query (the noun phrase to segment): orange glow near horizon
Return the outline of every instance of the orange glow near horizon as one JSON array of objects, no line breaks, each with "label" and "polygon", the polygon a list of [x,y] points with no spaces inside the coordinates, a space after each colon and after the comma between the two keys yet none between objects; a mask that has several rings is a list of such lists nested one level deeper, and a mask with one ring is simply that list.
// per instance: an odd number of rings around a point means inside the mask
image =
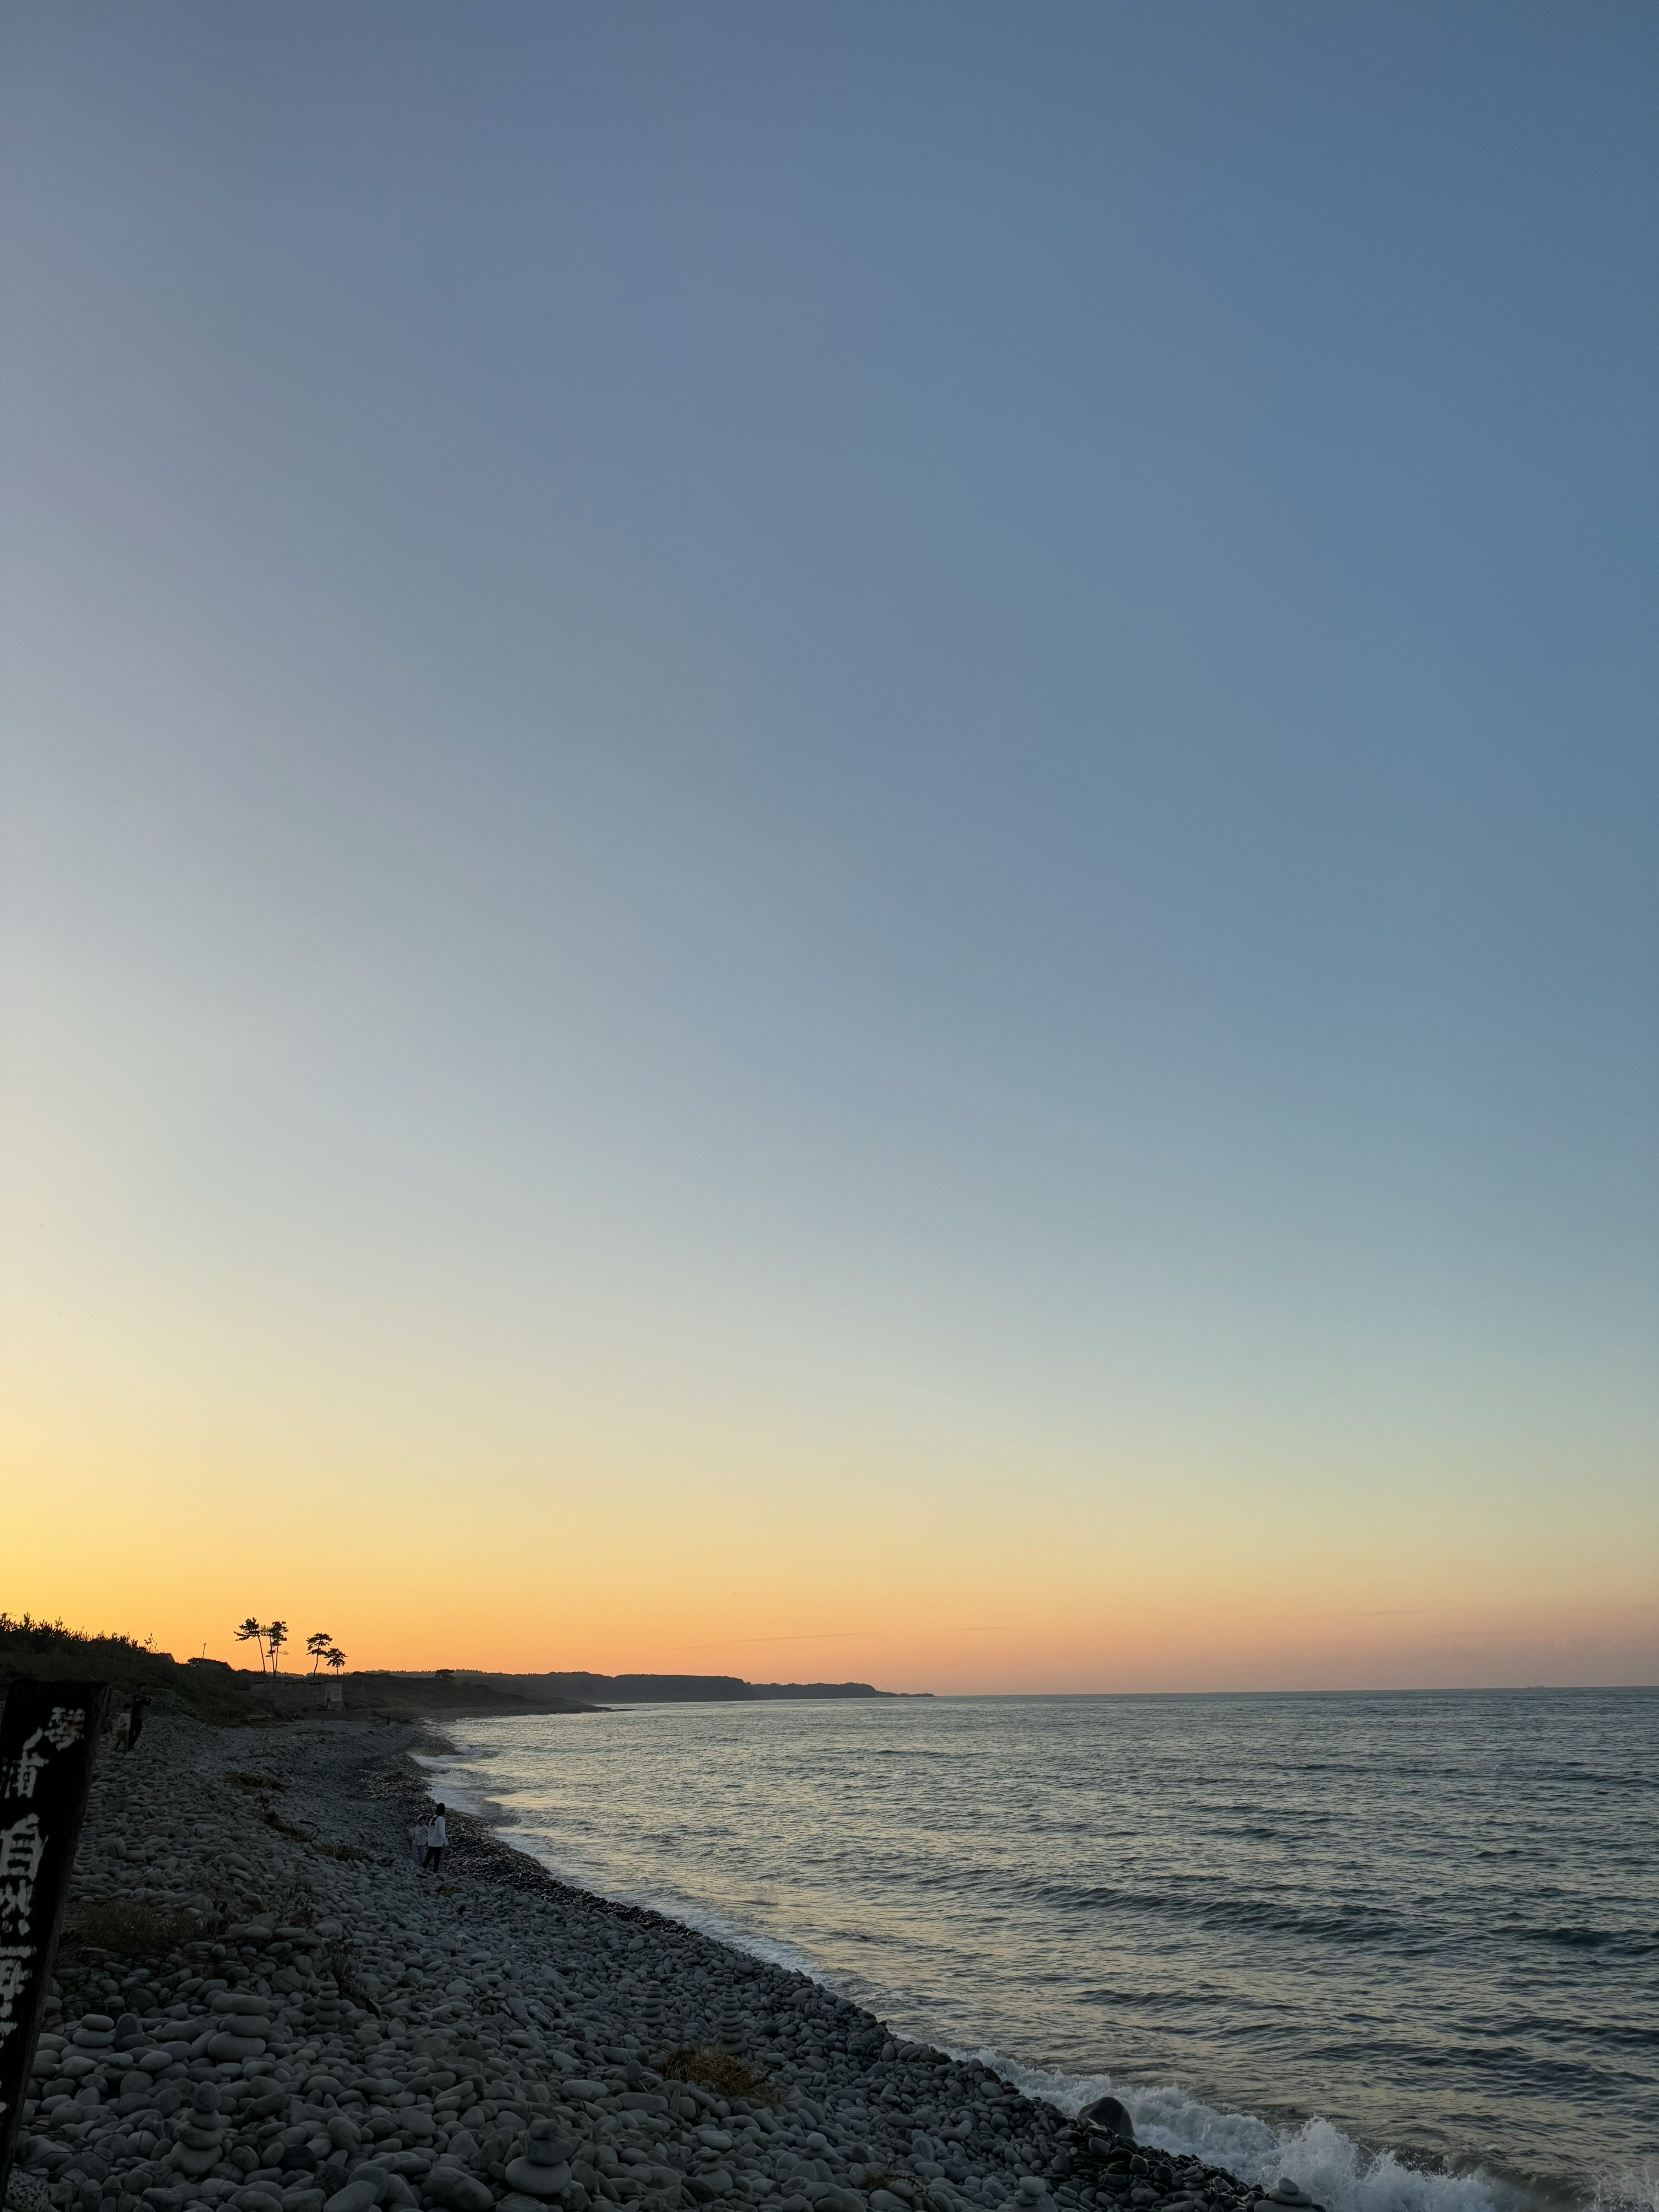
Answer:
[{"label": "orange glow near horizon", "polygon": [[325,1627],[359,1667],[726,1673],[761,1680],[862,1680],[884,1688],[967,1694],[1645,1682],[1659,1679],[1659,1621],[1638,1559],[1615,1579],[1599,1564],[1605,1533],[1585,1525],[1574,1539],[1517,1522],[1501,1542],[1468,1509],[1392,1494],[1380,1510],[1353,1492],[1341,1517],[1304,1513],[1293,1490],[1236,1492],[1205,1475],[1083,1479],[1074,1465],[1016,1474],[988,1460],[966,1469],[916,1467],[906,1483],[872,1456],[848,1473],[815,1451],[787,1485],[761,1459],[715,1469],[660,1451],[670,1476],[586,1443],[604,1476],[451,1474],[419,1462],[413,1434],[403,1435],[407,1460],[366,1473],[342,1454],[298,1477],[282,1465],[283,1440],[267,1437],[268,1461],[225,1449],[203,1461],[113,1449],[98,1478],[37,1445],[33,1478],[13,1491],[3,1594],[7,1608],[153,1638],[158,1648],[249,1662],[229,1631],[247,1612],[289,1622],[292,1668],[308,1632]]}]

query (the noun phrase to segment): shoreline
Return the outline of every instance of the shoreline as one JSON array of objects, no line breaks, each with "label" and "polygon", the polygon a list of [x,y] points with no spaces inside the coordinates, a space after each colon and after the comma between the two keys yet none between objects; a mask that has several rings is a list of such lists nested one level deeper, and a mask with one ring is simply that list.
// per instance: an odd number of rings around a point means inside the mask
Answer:
[{"label": "shoreline", "polygon": [[[1310,2107],[1204,2101],[1200,2094],[1162,2077],[1127,2080],[1020,2059],[988,2041],[953,2039],[913,2014],[907,2029],[888,2028],[893,2038],[963,2067],[993,2075],[1028,2101],[1069,2118],[1105,2092],[1123,2098],[1143,2138],[1135,2148],[1227,2184],[1264,2212],[1287,2168],[1343,2212],[1561,2212],[1589,2203],[1594,2212],[1656,2212],[1648,2177],[1628,2169],[1584,2191],[1563,2187],[1547,2176],[1508,2170],[1487,2159],[1455,2165],[1347,2133]],[[751,1928],[684,1893],[654,1902],[650,1892],[611,1895],[592,1886],[592,1870],[550,1864],[531,1843],[512,1842],[518,1823],[509,1807],[497,1807],[494,1821],[485,1809],[468,1809],[462,1817],[494,1848],[535,1868],[538,1875],[614,1911],[698,1935],[762,1967],[807,1980],[858,2012],[884,1999],[856,1974],[847,1981],[781,1930]],[[468,1757],[447,1730],[461,1716],[434,1715],[411,1753],[439,1771]],[[437,1786],[467,1790],[479,1808],[494,1805],[485,1785],[430,1774]],[[1101,2205],[1129,2202],[1102,2191]]]},{"label": "shoreline", "polygon": [[[1144,2148],[1091,2155],[1082,2130],[988,2067],[904,2040],[805,1974],[774,1966],[663,1915],[571,1887],[469,1812],[453,1816],[451,1856],[441,1878],[416,1873],[405,1838],[426,1782],[409,1754],[438,1732],[374,1726],[348,1715],[234,1732],[159,1714],[131,1759],[106,1752],[95,1782],[9,2203],[32,2212],[184,2212],[197,2203],[251,2212],[360,2212],[422,2204],[438,2212],[586,2212],[608,2203],[672,2212],[731,2205],[783,2212],[1246,2212],[1274,2201],[1219,2167]],[[748,2095],[658,2071],[669,2053],[690,2047],[748,2069]],[[525,2154],[551,2138],[566,2154],[554,2175]]]}]

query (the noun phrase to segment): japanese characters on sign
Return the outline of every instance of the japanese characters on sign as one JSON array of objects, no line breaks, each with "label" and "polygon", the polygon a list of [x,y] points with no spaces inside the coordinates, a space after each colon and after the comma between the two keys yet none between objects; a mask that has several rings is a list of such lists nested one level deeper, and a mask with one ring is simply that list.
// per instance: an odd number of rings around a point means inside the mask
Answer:
[{"label": "japanese characters on sign", "polygon": [[0,2191],[9,2168],[89,1784],[108,1689],[100,1683],[20,1680],[9,1686],[0,1717]]}]

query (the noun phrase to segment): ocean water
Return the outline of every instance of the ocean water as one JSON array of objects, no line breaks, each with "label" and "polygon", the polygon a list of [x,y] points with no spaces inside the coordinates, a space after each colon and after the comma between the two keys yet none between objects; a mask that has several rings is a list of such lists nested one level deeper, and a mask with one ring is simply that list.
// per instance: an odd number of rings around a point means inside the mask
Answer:
[{"label": "ocean water", "polygon": [[634,1707],[604,1715],[450,1723],[453,1754],[432,1763],[437,1794],[501,1821],[507,1838],[587,1888],[658,1910],[819,1978],[914,2037],[988,2062],[1068,2110],[1109,2087],[1126,2100],[1143,2137],[1267,2180],[1285,2171],[1335,2212],[1468,2212],[1595,2202],[1659,2207],[1659,1690],[1328,1695],[1018,1698]]}]

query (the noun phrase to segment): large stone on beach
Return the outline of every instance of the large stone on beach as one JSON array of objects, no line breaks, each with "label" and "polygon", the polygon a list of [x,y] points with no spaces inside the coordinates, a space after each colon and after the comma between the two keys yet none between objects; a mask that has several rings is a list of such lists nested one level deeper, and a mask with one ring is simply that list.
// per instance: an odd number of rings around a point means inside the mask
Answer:
[{"label": "large stone on beach", "polygon": [[426,2178],[422,2190],[425,2203],[443,2208],[443,2212],[494,2212],[495,2197],[487,2184],[458,2166],[436,2165]]},{"label": "large stone on beach", "polygon": [[386,2177],[383,2173],[352,2179],[344,2187],[325,2199],[324,2212],[370,2212],[380,2203],[385,2190]]},{"label": "large stone on beach", "polygon": [[174,2146],[169,2155],[169,2163],[191,2180],[204,2179],[220,2161],[221,2149],[217,2144],[204,2148],[180,2143]]},{"label": "large stone on beach", "polygon": [[1126,2107],[1117,2098],[1107,2094],[1082,2108],[1077,2115],[1077,2124],[1108,2139],[1133,2143],[1136,2141],[1133,2124]]},{"label": "large stone on beach", "polygon": [[219,2033],[211,2036],[207,2045],[207,2056],[216,2063],[238,2062],[263,2056],[266,2050],[265,2039],[258,2036],[240,2034],[231,2031]]},{"label": "large stone on beach", "polygon": [[505,2170],[505,2177],[510,2190],[539,2200],[562,2198],[569,2188],[572,2178],[569,2166],[566,2161],[550,2166],[537,2166],[526,2157],[509,2161]]}]

